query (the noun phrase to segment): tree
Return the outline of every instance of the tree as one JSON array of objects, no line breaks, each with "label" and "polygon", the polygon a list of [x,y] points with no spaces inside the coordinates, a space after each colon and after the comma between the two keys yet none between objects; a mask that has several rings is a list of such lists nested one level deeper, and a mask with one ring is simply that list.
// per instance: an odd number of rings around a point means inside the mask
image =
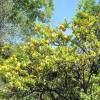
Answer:
[{"label": "tree", "polygon": [[[99,0],[98,2],[95,0],[80,0],[80,1],[78,5],[77,14],[79,12],[84,12],[94,16],[94,17],[99,16],[100,16],[100,4]],[[100,34],[99,36],[100,31],[100,27],[99,22],[97,22],[93,25],[98,27],[95,28],[95,33],[97,36],[100,41]],[[79,17],[78,14],[75,15],[78,17]],[[99,17],[98,19],[100,20]]]},{"label": "tree", "polygon": [[[3,92],[5,97],[8,98],[13,98],[17,97],[17,99],[24,98],[30,95],[30,97],[39,98],[43,99],[43,98],[60,99],[78,100],[82,99],[81,95],[87,95],[91,93],[91,82],[93,82],[92,78],[93,78],[96,73],[94,72],[97,70],[93,70],[94,66],[98,66],[99,54],[100,46],[99,48],[100,43],[97,38],[95,34],[91,33],[85,33],[82,29],[81,32],[84,32],[85,36],[83,40],[87,42],[84,42],[86,43],[80,42],[80,44],[77,44],[81,38],[82,33],[78,34],[80,33],[73,32],[73,36],[78,39],[76,40],[70,37],[73,37],[71,36],[66,36],[62,30],[57,30],[52,28],[52,27],[45,25],[39,24],[35,26],[36,30],[37,28],[35,38],[31,38],[31,39],[28,43],[14,47],[10,48],[14,51],[9,56],[9,58],[7,54],[5,56],[5,50],[8,50],[9,46],[3,47],[1,51],[1,59],[5,59],[6,60],[1,60],[1,66],[0,70],[1,78],[5,84],[6,89]],[[91,20],[91,22],[98,21],[96,20]],[[91,18],[94,16],[89,16],[87,17]],[[75,30],[79,30],[75,27],[74,26]],[[83,24],[83,20],[81,24]],[[71,45],[68,44],[71,43]]]},{"label": "tree", "polygon": [[[34,22],[38,20],[39,21],[46,22],[50,20],[52,14],[53,8],[53,0],[20,0],[22,1],[18,0],[2,0],[0,4],[0,9],[1,7],[0,14],[1,12],[0,23],[0,35],[1,41],[5,39],[6,38],[11,37],[13,37],[9,40],[12,40],[14,37],[13,36],[17,34],[17,36],[19,35],[19,37],[17,37],[18,38],[22,37],[22,35],[25,39],[26,38],[30,35],[35,33],[33,32]],[[16,40],[16,36],[15,38]],[[7,39],[6,40],[7,42]]]},{"label": "tree", "polygon": [[[96,23],[100,23],[100,19],[99,21],[100,16],[99,14],[95,16],[95,15],[81,11],[79,11],[76,16],[72,23],[68,23],[67,20],[56,28],[53,28],[53,27],[46,24],[40,23],[35,24],[34,29],[35,32],[33,36],[25,43],[17,45],[6,44],[1,46],[0,51],[0,76],[2,83],[1,87],[0,99],[8,99],[10,98],[19,100],[22,99],[27,99],[31,100],[36,99],[44,100],[42,99],[53,100],[99,100],[100,98],[100,45],[100,41],[95,33],[95,29],[97,29],[97,27]],[[72,34],[68,35],[65,34],[65,30],[69,27],[72,31]]]},{"label": "tree", "polygon": [[[74,26],[73,30],[76,36],[75,40],[77,44],[81,46],[80,47],[82,51],[87,53],[87,52],[91,50],[95,51],[98,47],[93,46],[93,44],[95,44],[99,46],[100,38],[100,24],[99,26],[100,20],[100,2],[97,3],[96,0],[83,0],[85,1],[79,0],[82,2],[80,3],[79,3],[77,12],[75,18],[73,22],[74,22]],[[91,99],[96,100],[100,99],[98,94],[99,94],[100,85],[97,83],[100,83],[99,75],[95,77],[91,76],[92,77],[93,77],[91,82],[89,83],[93,84],[92,88],[91,92],[92,91],[92,93],[90,93],[91,96],[92,94],[93,98],[90,96]],[[99,72],[98,67],[100,66],[100,62],[99,61],[100,56],[98,53],[98,59],[95,65],[93,61],[93,66],[96,66],[92,68],[90,72],[95,73],[95,74]],[[94,38],[98,38],[97,39],[98,42],[93,43],[93,41],[96,39]],[[89,37],[91,37],[91,39],[93,40],[89,40],[88,39],[89,39]],[[99,97],[97,99],[95,96],[95,95]],[[88,34],[92,36],[87,37],[89,36],[88,35]],[[87,97],[89,97],[89,95],[88,93]],[[95,37],[92,37],[94,35]],[[90,42],[87,42],[87,41],[87,39],[88,41]],[[93,92],[92,89],[93,90],[94,90]],[[90,98],[88,98],[86,98],[88,99]]]}]

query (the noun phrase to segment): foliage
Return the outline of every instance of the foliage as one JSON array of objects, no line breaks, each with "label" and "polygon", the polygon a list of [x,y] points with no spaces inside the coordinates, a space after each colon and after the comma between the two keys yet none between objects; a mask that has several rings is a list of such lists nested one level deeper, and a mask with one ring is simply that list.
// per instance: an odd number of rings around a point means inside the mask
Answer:
[{"label": "foliage", "polygon": [[[77,10],[80,11],[80,10],[84,12],[96,15],[97,14],[100,12],[100,1],[98,0],[78,0],[81,2],[79,2]],[[97,3],[97,1],[98,1],[98,2]]]},{"label": "foliage", "polygon": [[[4,86],[5,88],[1,91],[4,93],[4,97],[9,98],[13,98],[17,97],[17,99],[22,97],[24,98],[28,96],[29,95],[35,98],[53,99],[52,100],[59,98],[58,99],[80,100],[80,99],[88,98],[87,97],[89,94],[94,96],[91,91],[95,91],[96,96],[95,97],[95,98],[99,98],[99,90],[97,90],[100,88],[99,83],[100,82],[99,75],[99,69],[100,51],[100,42],[95,35],[93,30],[94,28],[85,32],[83,32],[87,29],[85,25],[79,21],[82,25],[81,24],[82,29],[81,31],[77,28],[75,23],[73,23],[72,28],[74,30],[72,35],[65,35],[63,31],[60,29],[55,29],[50,26],[45,25],[40,23],[35,25],[35,31],[36,33],[33,38],[30,39],[28,43],[20,45],[14,47],[9,45],[5,47],[5,46],[1,48],[1,63],[0,72],[2,81],[5,83]],[[91,17],[89,24],[91,25],[88,28],[92,27],[92,23],[96,22],[98,20],[92,16],[87,15],[90,19]],[[98,75],[96,82],[95,82],[93,78],[97,78],[93,75]],[[93,90],[91,90],[91,86],[93,86]],[[86,18],[85,17],[86,22],[88,22]],[[12,49],[12,55],[10,52]],[[98,88],[94,88],[96,86],[98,86]],[[81,33],[77,32],[80,31]],[[89,96],[88,99],[86,100],[89,100]],[[81,97],[82,94],[82,98]]]},{"label": "foliage", "polygon": [[[29,100],[38,100],[36,99],[45,100],[100,100],[100,48],[99,29],[100,17],[100,13],[99,13],[95,15],[91,13],[83,11],[79,10],[81,11],[78,11],[75,17],[71,23],[68,23],[67,20],[56,28],[54,28],[51,26],[46,24],[40,23],[35,23],[34,28],[34,33],[31,38],[30,36],[27,41],[28,42],[22,43],[18,45],[12,45],[8,43],[3,45],[0,45],[0,82],[0,100],[5,99],[3,100],[9,99],[22,100],[20,99]],[[69,36],[64,31],[71,28],[72,32]]]},{"label": "foliage", "polygon": [[[10,42],[15,37],[16,39],[16,33],[18,37],[19,34],[19,37],[24,37],[26,40],[28,36],[34,33],[33,30],[34,22],[37,21],[48,22],[50,19],[52,14],[53,8],[53,0],[2,0],[0,3],[0,9],[1,7],[0,14],[1,12],[0,17],[0,39],[1,41],[5,39],[6,37],[6,42],[8,38]],[[9,38],[12,37],[11,39]]]}]

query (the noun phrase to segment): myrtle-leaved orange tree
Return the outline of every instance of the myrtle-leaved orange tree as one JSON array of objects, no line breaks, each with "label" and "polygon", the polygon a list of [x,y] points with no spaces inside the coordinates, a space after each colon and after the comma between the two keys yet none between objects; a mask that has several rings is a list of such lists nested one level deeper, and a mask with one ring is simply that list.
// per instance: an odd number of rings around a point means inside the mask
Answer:
[{"label": "myrtle-leaved orange tree", "polygon": [[[40,23],[36,23],[34,27],[34,31],[33,37],[30,37],[26,43],[21,44],[17,45],[13,45],[9,44],[1,45],[0,50],[0,99],[3,100],[9,99],[22,100],[22,99],[27,100],[99,100],[100,98],[100,41],[97,34],[96,33],[99,28],[100,18],[100,13],[94,15],[90,13],[82,11],[78,11],[77,16],[72,20],[74,21],[70,23],[65,20],[62,24],[57,27],[59,28],[54,28],[51,26],[46,24]],[[67,33],[64,31],[71,28],[72,32],[70,35],[65,34]]]}]

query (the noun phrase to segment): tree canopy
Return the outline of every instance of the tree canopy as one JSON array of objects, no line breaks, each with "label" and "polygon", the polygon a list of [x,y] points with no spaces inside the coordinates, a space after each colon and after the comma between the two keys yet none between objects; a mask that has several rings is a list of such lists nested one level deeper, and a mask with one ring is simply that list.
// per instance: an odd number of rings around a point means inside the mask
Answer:
[{"label": "tree canopy", "polygon": [[24,37],[25,39],[30,35],[34,33],[33,26],[34,28],[34,22],[39,20],[40,21],[45,22],[49,21],[53,12],[53,0],[2,0],[0,4],[0,9],[1,7],[0,14],[1,12],[0,17],[0,40],[3,41],[6,37],[6,42],[8,38],[9,42],[10,40],[11,42],[14,37],[14,35],[16,39],[16,35],[20,37]]},{"label": "tree canopy", "polygon": [[[76,14],[72,22],[68,22],[67,19],[60,25],[59,24],[57,28],[55,28],[51,26],[46,23],[39,22],[34,24],[34,34],[30,37],[28,38],[27,42],[21,43],[14,45],[7,43],[3,45],[0,45],[0,99],[3,100],[10,99],[19,100],[23,100],[21,99],[28,100],[100,100],[100,37],[99,39],[100,27],[100,13],[98,9],[100,9],[100,4],[98,3],[96,4],[93,0],[89,1],[90,0],[84,0],[84,2],[80,3],[82,9],[77,10]],[[92,9],[88,11],[88,8],[85,7],[92,6],[91,4],[95,4],[96,7],[95,12],[95,14],[91,12],[94,10]],[[72,33],[68,35],[64,31],[68,29],[72,29]],[[86,3],[87,1],[89,5],[82,5]],[[24,1],[28,1],[30,0],[26,0]]]}]

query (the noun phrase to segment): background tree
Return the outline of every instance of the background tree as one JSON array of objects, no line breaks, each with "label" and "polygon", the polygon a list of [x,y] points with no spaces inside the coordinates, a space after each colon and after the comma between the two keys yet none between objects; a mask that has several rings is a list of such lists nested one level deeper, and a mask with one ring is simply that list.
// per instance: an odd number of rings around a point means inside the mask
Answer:
[{"label": "background tree", "polygon": [[[21,37],[22,37],[26,38],[34,33],[33,30],[35,20],[36,21],[40,21],[45,22],[49,21],[50,18],[52,14],[53,8],[53,0],[24,0],[2,0],[0,4],[0,9],[1,7],[0,14],[1,14],[0,17],[0,40],[3,41],[5,37],[7,42],[7,38],[10,41],[14,40],[15,43],[16,39],[20,38],[19,40],[20,42]],[[14,36],[18,36],[16,37],[14,39]]]}]

